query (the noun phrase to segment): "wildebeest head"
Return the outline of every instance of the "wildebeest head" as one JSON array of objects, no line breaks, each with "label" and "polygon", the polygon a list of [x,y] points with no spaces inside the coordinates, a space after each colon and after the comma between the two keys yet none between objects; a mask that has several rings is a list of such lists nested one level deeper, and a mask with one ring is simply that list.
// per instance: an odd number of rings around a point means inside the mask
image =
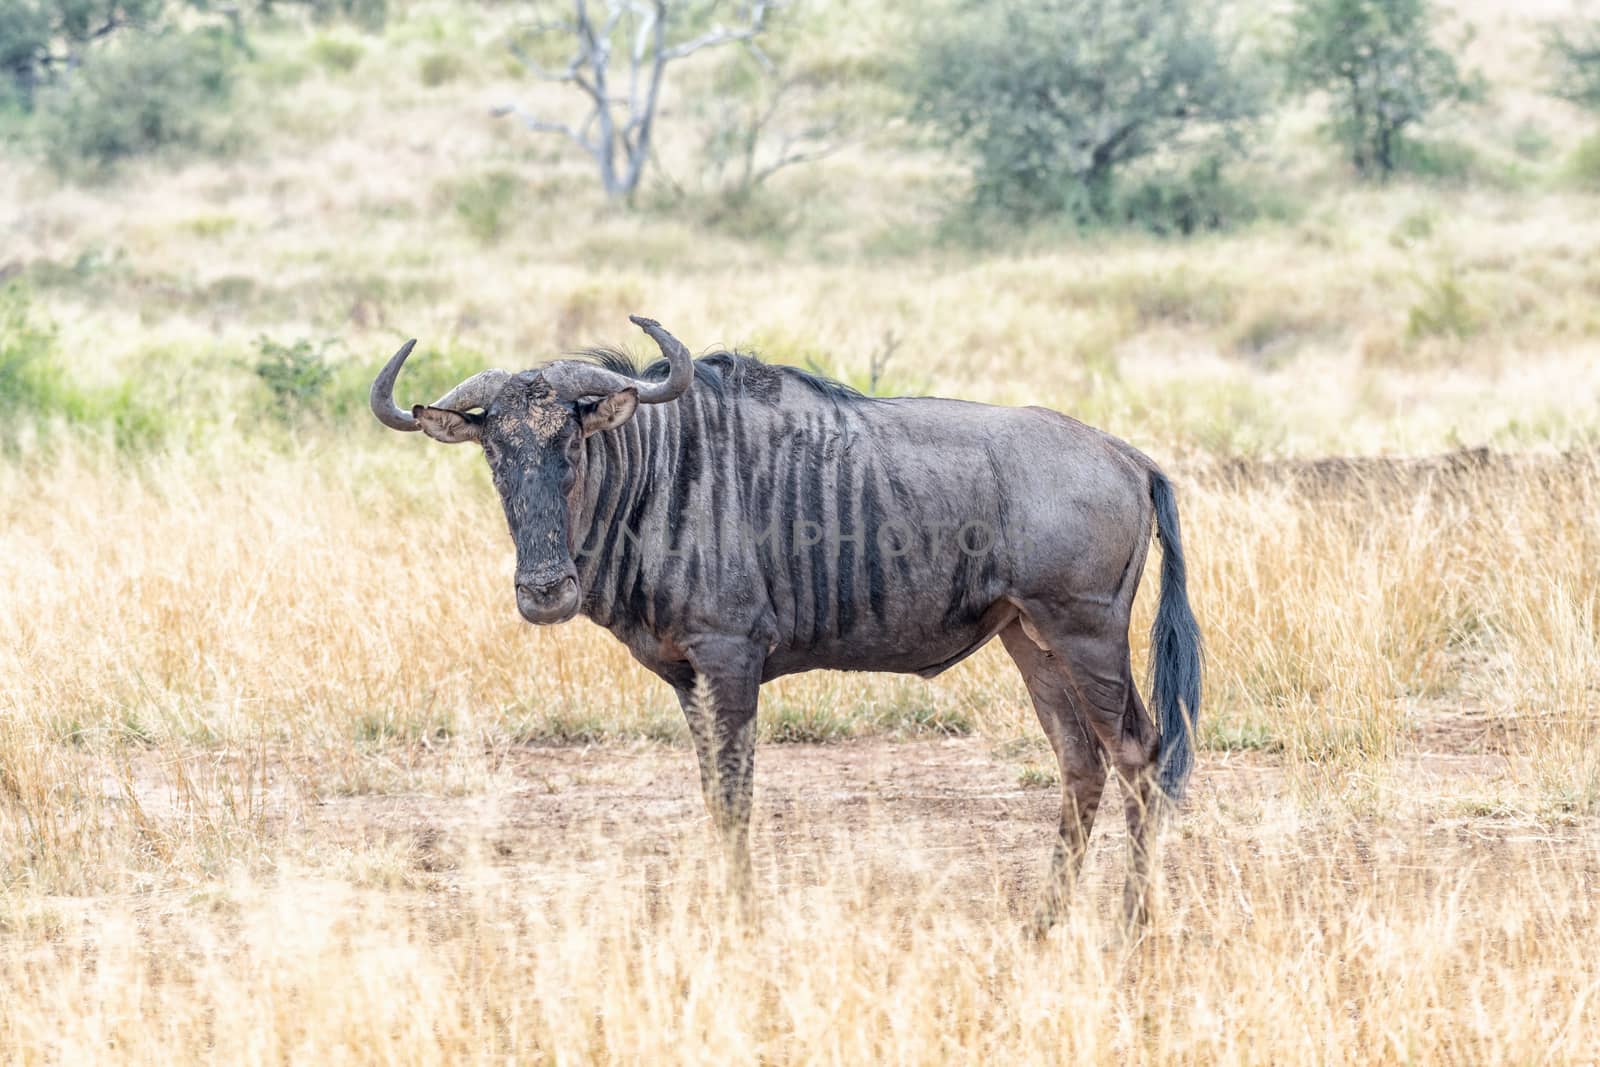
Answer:
[{"label": "wildebeest head", "polygon": [[692,380],[692,360],[686,348],[653,320],[631,315],[631,320],[649,334],[667,357],[670,370],[665,381],[647,383],[583,361],[564,361],[517,374],[493,368],[472,376],[431,405],[416,405],[406,412],[393,401],[394,382],[416,341],[407,341],[374,380],[370,396],[373,413],[393,430],[420,431],[442,443],[478,442],[482,446],[502,501],[517,551],[516,590],[518,609],[530,623],[564,622],[577,612],[581,599],[573,556],[575,536],[572,517],[584,476],[584,438],[614,429],[629,421],[639,405],[676,400]]}]

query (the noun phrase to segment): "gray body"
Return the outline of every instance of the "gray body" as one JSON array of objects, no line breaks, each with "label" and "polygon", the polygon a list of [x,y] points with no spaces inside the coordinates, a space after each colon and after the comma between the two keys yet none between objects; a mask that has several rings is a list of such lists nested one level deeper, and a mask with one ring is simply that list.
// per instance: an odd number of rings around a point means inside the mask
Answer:
[{"label": "gray body", "polygon": [[[1044,408],[1008,409],[941,399],[867,399],[819,389],[792,372],[717,356],[721,392],[695,387],[673,404],[642,408],[625,427],[589,438],[583,504],[574,521],[583,613],[614,632],[656,673],[675,676],[686,663],[681,649],[706,632],[749,640],[766,650],[761,679],[817,668],[937,674],[984,645],[1037,598],[1092,616],[1116,610],[1126,574],[1140,570],[1152,526],[1146,460],[1107,436]],[[633,545],[605,536],[626,515]],[[754,397],[743,386],[752,374],[767,380]]]},{"label": "gray body", "polygon": [[[479,440],[485,445],[518,547],[518,603],[531,622],[557,622],[579,611],[609,630],[678,693],[694,735],[706,795],[741,884],[748,884],[748,840],[756,703],[762,681],[817,668],[939,674],[999,635],[1021,671],[1063,771],[1062,818],[1039,929],[1057,917],[1081,859],[1109,769],[1121,779],[1132,844],[1126,908],[1134,921],[1145,914],[1150,849],[1159,799],[1180,794],[1189,764],[1189,732],[1199,704],[1199,637],[1184,591],[1183,558],[1171,488],[1157,466],[1130,445],[1054,411],[925,398],[867,398],[829,381],[727,352],[702,358],[686,373],[687,354],[656,324],[638,319],[670,356],[641,374],[616,355],[598,353],[587,370],[563,363],[498,379],[478,397],[483,415],[418,406],[414,425],[440,440]],[[1132,679],[1128,622],[1154,528],[1164,542],[1163,588],[1152,648],[1158,723],[1148,715]]]}]

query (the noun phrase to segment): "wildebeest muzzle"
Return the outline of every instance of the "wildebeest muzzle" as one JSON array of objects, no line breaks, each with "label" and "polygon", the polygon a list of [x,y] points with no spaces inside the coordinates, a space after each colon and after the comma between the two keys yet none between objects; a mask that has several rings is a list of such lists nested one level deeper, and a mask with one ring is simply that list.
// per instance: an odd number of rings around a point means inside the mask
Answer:
[{"label": "wildebeest muzzle", "polygon": [[550,579],[526,578],[519,576],[516,583],[516,596],[519,611],[528,622],[535,624],[552,624],[566,621],[576,614],[579,604],[579,593],[575,575],[569,572]]}]

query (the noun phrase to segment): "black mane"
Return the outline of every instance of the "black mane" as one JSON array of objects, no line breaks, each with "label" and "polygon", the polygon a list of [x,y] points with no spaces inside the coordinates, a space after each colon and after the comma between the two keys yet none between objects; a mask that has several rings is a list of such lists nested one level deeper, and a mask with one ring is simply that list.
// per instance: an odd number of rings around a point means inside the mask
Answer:
[{"label": "black mane", "polygon": [[[765,400],[775,399],[779,383],[784,380],[796,381],[822,397],[835,402],[860,402],[874,399],[845,384],[821,374],[785,364],[769,364],[752,355],[726,350],[717,350],[695,359],[693,365],[695,385],[722,397],[746,394]],[[667,358],[658,358],[642,366],[625,352],[612,347],[593,347],[574,352],[574,358],[588,360],[616,373],[646,381],[660,381],[667,377],[670,369]]]}]

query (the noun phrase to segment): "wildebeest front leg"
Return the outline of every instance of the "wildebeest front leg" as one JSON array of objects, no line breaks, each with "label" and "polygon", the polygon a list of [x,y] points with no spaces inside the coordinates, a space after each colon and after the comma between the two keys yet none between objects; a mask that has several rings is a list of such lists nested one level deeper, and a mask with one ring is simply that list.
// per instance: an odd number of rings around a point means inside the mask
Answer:
[{"label": "wildebeest front leg", "polygon": [[730,884],[744,894],[752,887],[752,870],[749,847],[757,705],[762,660],[760,649],[747,641],[720,637],[697,640],[689,647],[689,657],[699,682],[695,688],[677,690],[698,757],[704,796],[727,862]]}]

